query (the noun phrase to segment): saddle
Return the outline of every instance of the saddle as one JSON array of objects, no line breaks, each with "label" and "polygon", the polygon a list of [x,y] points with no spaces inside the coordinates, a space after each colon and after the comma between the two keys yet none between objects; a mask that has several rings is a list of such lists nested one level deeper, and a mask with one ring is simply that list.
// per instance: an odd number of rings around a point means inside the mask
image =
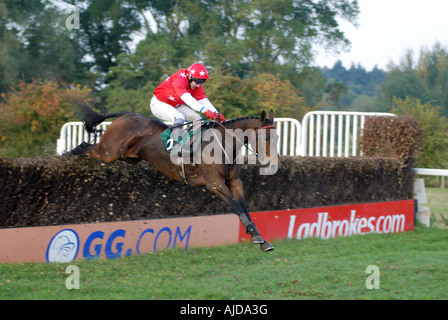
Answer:
[{"label": "saddle", "polygon": [[[196,130],[196,133],[193,129],[193,124],[190,124],[187,129],[183,129],[185,130],[175,143],[182,143],[182,149],[186,150],[190,150],[190,152],[193,152],[193,143],[196,138],[199,138],[199,135],[202,135],[203,132],[210,127],[213,122],[209,121],[204,121],[201,126],[201,130]],[[172,129],[173,128],[169,127],[160,134],[161,141],[164,143],[165,151],[170,152],[173,146],[174,142],[171,138],[171,133]]]},{"label": "saddle", "polygon": [[[200,139],[203,132],[210,127],[213,122],[206,121],[201,124],[201,130],[193,130],[193,123],[182,133],[177,142],[182,145],[180,154],[185,150],[189,150],[190,158],[193,158],[193,153],[198,150],[192,149],[197,146],[194,143],[195,139]],[[160,134],[161,139],[164,144],[166,152],[171,152],[174,144],[173,139],[171,139],[171,134],[172,128],[167,128],[164,132]],[[178,159],[179,163],[177,164],[179,175],[184,183],[188,185],[187,178],[185,172],[184,157],[180,156]]]}]

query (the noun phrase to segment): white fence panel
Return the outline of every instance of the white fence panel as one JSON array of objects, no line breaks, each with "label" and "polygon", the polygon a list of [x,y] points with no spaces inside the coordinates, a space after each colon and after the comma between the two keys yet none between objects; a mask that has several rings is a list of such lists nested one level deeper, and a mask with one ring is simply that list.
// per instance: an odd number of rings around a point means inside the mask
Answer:
[{"label": "white fence panel", "polygon": [[362,134],[366,117],[379,116],[395,116],[394,114],[388,113],[355,112],[333,111],[314,111],[305,115],[302,122],[302,128],[300,148],[300,156],[344,157],[357,156],[362,155],[358,148],[359,138]]},{"label": "white fence panel", "polygon": [[[300,150],[300,139],[302,128],[301,124],[298,120],[291,118],[274,118],[274,122],[276,127],[276,131],[279,137],[277,145],[278,150],[280,155],[291,156],[295,156],[299,154]],[[240,150],[242,155],[246,155],[248,150],[244,147]]]},{"label": "white fence panel", "polygon": [[302,129],[302,125],[298,120],[291,118],[274,118],[274,120],[278,136],[279,136],[278,148],[280,155],[293,156],[298,155],[300,150],[300,138]]},{"label": "white fence panel", "polygon": [[90,136],[91,141],[89,141],[89,135],[85,129],[82,122],[68,122],[63,125],[60,132],[60,137],[57,141],[57,154],[61,155],[66,152],[71,150],[76,147],[83,142],[98,143],[102,135],[107,128],[112,122],[104,122],[95,128],[102,131]]}]

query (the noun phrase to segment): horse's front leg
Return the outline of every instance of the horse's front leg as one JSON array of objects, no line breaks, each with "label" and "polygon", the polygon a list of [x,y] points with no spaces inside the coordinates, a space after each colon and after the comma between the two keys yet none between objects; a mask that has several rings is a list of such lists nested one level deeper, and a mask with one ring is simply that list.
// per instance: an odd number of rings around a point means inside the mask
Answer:
[{"label": "horse's front leg", "polygon": [[246,231],[246,233],[251,235],[251,241],[254,243],[263,243],[264,241],[260,235],[255,225],[251,219],[244,197],[243,186],[241,180],[237,177],[228,179],[226,184],[231,194],[233,200],[239,205],[240,211],[237,213]]},{"label": "horse's front leg", "polygon": [[245,202],[242,182],[238,175],[232,177],[227,181],[227,185],[229,190],[230,191],[235,202],[237,202],[242,210],[238,215],[242,224],[246,231],[246,233],[251,235],[251,241],[254,243],[260,244],[261,248],[264,252],[274,250],[274,246],[264,240],[261,236],[258,230],[255,225],[252,221],[248,210]]}]

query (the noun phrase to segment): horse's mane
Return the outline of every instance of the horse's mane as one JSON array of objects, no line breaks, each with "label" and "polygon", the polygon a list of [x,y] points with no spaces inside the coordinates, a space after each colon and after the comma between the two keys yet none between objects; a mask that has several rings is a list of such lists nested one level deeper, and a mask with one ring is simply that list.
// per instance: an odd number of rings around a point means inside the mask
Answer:
[{"label": "horse's mane", "polygon": [[[241,117],[233,119],[230,119],[220,123],[222,125],[225,127],[227,125],[239,122],[239,121],[250,120],[257,120],[261,119],[259,117],[251,116],[244,116],[246,117]],[[211,124],[209,124],[209,127],[214,128],[219,125],[218,124],[217,122],[211,122]]]},{"label": "horse's mane", "polygon": [[[240,121],[249,120],[260,120],[260,117],[252,116],[244,116],[246,117],[241,117],[233,119],[227,120],[221,123],[223,125],[235,123]],[[266,120],[266,121],[271,124],[273,124],[268,117]],[[212,126],[214,127],[216,124],[216,123]]]},{"label": "horse's mane", "polygon": [[260,119],[259,117],[251,116],[245,116],[247,117],[243,117],[227,120],[224,122],[222,122],[223,125],[228,124],[229,124],[245,120],[249,120],[254,119],[258,120]]}]

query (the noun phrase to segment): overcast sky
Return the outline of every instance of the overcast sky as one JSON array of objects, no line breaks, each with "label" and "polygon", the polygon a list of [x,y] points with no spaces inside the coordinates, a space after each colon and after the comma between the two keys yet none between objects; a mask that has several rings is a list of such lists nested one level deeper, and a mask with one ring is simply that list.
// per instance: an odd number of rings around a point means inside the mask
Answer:
[{"label": "overcast sky", "polygon": [[397,63],[407,50],[412,49],[417,56],[421,47],[432,48],[437,41],[444,46],[448,46],[448,0],[358,0],[361,12],[358,17],[359,26],[355,27],[349,23],[341,22],[341,29],[352,44],[348,52],[337,55],[323,51],[318,55],[315,61],[315,65],[332,67],[339,58],[345,67],[349,68],[353,61],[356,64],[360,63],[365,69],[370,70],[376,65],[380,68],[385,70],[387,65],[390,61]]}]

